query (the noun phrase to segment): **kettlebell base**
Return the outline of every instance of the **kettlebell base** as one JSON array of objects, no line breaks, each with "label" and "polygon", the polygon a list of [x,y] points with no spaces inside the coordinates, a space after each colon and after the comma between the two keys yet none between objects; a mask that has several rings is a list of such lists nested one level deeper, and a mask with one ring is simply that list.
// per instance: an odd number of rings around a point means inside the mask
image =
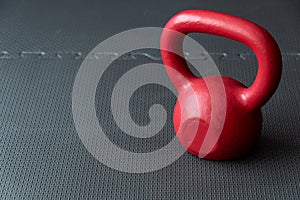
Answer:
[{"label": "kettlebell base", "polygon": [[[261,134],[262,124],[262,115],[261,110],[249,110],[243,101],[241,89],[246,87],[241,83],[229,77],[221,77],[224,84],[223,85],[226,95],[223,99],[217,98],[215,110],[212,110],[212,106],[211,95],[217,95],[220,91],[216,82],[220,80],[220,77],[214,76],[207,77],[198,79],[192,84],[192,88],[185,88],[180,91],[179,92],[178,100],[175,106],[173,119],[176,134],[183,147],[190,153],[198,157],[210,160],[226,160],[238,158],[246,154],[251,150]],[[214,120],[221,121],[218,117],[225,114],[224,124],[220,132],[211,132],[207,133],[211,125],[212,116],[217,117]],[[225,104],[226,109],[223,113],[217,114],[220,112],[222,104]],[[207,148],[203,148],[205,142],[213,145]],[[213,90],[208,91],[207,84],[213,86]],[[218,112],[213,116],[212,112]],[[216,130],[213,126],[212,130]]]}]

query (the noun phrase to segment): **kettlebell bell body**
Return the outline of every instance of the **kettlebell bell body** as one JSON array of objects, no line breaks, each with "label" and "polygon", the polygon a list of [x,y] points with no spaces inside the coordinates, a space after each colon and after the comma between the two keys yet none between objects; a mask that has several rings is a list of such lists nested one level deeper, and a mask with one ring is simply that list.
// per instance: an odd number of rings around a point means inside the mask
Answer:
[{"label": "kettlebell bell body", "polygon": [[[260,135],[262,126],[262,117],[261,108],[269,99],[273,94],[278,86],[280,80],[282,63],[280,50],[272,36],[263,28],[249,21],[236,17],[221,13],[201,10],[188,10],[180,13],[171,18],[164,28],[161,38],[161,52],[164,64],[168,75],[178,91],[178,98],[174,110],[173,120],[176,134],[183,147],[189,152],[194,155],[203,158],[215,160],[221,160],[237,158],[245,154],[253,147]],[[258,72],[255,80],[252,85],[248,88],[237,80],[227,77],[210,76],[199,78],[194,76],[188,67],[183,57],[172,52],[182,52],[182,43],[185,35],[191,32],[198,32],[211,34],[226,37],[243,43],[250,47],[256,54],[258,62]],[[184,77],[188,84],[183,84],[180,76]],[[222,126],[220,130],[217,127],[219,121]],[[226,95],[220,96],[223,89]],[[226,116],[222,122],[221,116]],[[182,36],[175,33],[179,32]],[[211,124],[212,119],[215,123]],[[213,101],[211,97],[215,97]]]}]

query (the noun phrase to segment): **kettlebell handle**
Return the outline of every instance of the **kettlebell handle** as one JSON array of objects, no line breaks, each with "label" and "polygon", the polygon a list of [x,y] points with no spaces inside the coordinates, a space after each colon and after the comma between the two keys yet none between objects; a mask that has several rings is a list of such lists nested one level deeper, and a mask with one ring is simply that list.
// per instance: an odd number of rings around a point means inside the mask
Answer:
[{"label": "kettlebell handle", "polygon": [[[195,78],[192,72],[190,71],[184,58],[163,49],[178,51],[182,53],[182,46],[184,37],[174,33],[175,32],[179,32],[185,35],[191,32],[195,32],[206,33],[226,37],[240,42],[251,48],[256,55],[258,62],[258,70],[255,81],[253,83],[249,88],[241,88],[240,95],[245,102],[247,107],[251,110],[259,109],[261,107],[266,103],[273,94],[278,86],[280,80],[282,68],[282,60],[280,50],[276,42],[270,34],[265,29],[254,23],[240,18],[225,14],[211,11],[201,10],[188,10],[179,13],[170,19],[163,30],[161,38],[161,54],[165,65],[174,69],[183,75],[187,80],[191,80]],[[171,80],[177,88],[178,81],[176,76],[169,74]],[[173,31],[168,31],[169,29]]]}]

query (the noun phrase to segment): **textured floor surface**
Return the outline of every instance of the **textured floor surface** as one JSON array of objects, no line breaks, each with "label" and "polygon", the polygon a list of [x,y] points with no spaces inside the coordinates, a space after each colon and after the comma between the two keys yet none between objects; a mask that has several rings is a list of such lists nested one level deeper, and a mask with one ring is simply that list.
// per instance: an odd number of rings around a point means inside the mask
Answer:
[{"label": "textured floor surface", "polygon": [[[259,198],[276,199],[300,199],[300,193],[300,97],[299,92],[300,78],[300,1],[271,0],[261,1],[243,1],[231,0],[224,2],[214,0],[168,1],[122,1],[113,0],[104,2],[98,1],[14,1],[4,0],[0,4],[0,199],[31,199],[70,198],[93,199],[97,198],[154,199],[200,199],[255,199]],[[262,136],[254,150],[244,158],[231,161],[215,162],[198,159],[186,153],[169,166],[157,171],[141,174],[124,173],[110,168],[97,161],[83,146],[75,129],[72,114],[72,89],[76,74],[84,58],[94,47],[107,38],[115,34],[128,29],[148,26],[163,27],[167,20],[176,13],[186,9],[207,9],[224,12],[248,19],[265,27],[277,40],[283,55],[283,73],[281,83],[276,93],[263,109],[264,121]],[[176,97],[166,88],[156,85],[150,85],[140,88],[132,97],[130,111],[133,119],[140,125],[149,124],[148,109],[154,102],[164,106],[168,114],[167,122],[161,132],[155,136],[144,140],[131,137],[125,134],[113,123],[110,107],[110,98],[114,85],[125,72],[137,65],[152,62],[162,62],[145,55],[159,56],[159,52],[154,50],[142,50],[140,55],[113,62],[98,84],[96,96],[96,110],[98,119],[110,140],[120,147],[133,152],[148,152],[166,145],[174,136],[172,124],[172,112]],[[190,34],[210,52],[223,75],[231,76],[249,85],[253,81],[257,68],[255,58],[249,49],[238,43],[227,39],[201,34]]]}]

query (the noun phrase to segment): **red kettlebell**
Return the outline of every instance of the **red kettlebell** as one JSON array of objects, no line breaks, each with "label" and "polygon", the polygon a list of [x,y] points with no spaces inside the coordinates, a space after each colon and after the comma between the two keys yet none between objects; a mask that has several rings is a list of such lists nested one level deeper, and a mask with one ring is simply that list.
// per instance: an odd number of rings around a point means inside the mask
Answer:
[{"label": "red kettlebell", "polygon": [[[161,37],[161,53],[166,70],[171,80],[178,91],[178,99],[175,106],[173,120],[176,134],[183,147],[192,154],[199,157],[208,159],[217,160],[233,159],[243,155],[251,149],[257,140],[260,134],[262,126],[262,114],[260,108],[268,101],[275,91],[280,81],[282,64],[280,49],[271,35],[264,29],[258,25],[243,19],[225,14],[216,12],[201,10],[188,10],[179,13],[170,19],[163,30]],[[258,72],[255,80],[252,85],[248,88],[238,81],[228,77],[221,76],[210,76],[199,78],[195,77],[188,67],[184,58],[172,52],[182,52],[182,46],[184,35],[191,32],[198,32],[211,34],[221,36],[235,40],[245,44],[255,52],[258,62]],[[222,120],[218,116],[225,115],[219,134],[217,131],[218,122]],[[181,75],[187,80],[188,84],[182,85]],[[225,92],[223,97],[218,96],[223,87]],[[212,96],[217,97],[214,101],[214,108],[212,104]],[[179,36],[173,32],[178,32],[183,35]],[[217,80],[222,80],[221,87]],[[220,107],[225,103],[225,110]],[[194,135],[191,130],[196,127]],[[214,116],[212,113],[213,107],[215,112]],[[211,121],[217,122],[212,124]],[[178,74],[174,73],[174,69]]]}]

